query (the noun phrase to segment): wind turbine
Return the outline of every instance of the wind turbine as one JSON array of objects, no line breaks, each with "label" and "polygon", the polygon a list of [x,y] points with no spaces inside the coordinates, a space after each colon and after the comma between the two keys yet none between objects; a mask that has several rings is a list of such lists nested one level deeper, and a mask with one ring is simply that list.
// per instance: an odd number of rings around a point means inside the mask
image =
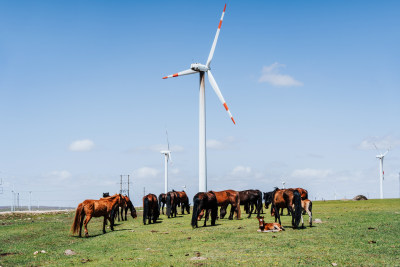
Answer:
[{"label": "wind turbine", "polygon": [[282,180],[282,189],[285,189],[285,181]]},{"label": "wind turbine", "polygon": [[207,192],[207,177],[206,154],[206,124],[205,101],[205,74],[207,72],[209,81],[216,94],[226,110],[232,121],[235,125],[235,121],[230,111],[214,78],[211,72],[210,66],[214,53],[223,19],[225,13],[226,5],[225,4],[215,37],[208,57],[207,61],[205,65],[199,63],[195,63],[191,64],[190,68],[186,70],[168,76],[162,77],[164,79],[186,75],[197,73],[199,73],[200,77],[199,104],[199,192]]},{"label": "wind turbine", "polygon": [[169,193],[168,192],[168,162],[170,158],[172,163],[172,160],[171,153],[169,145],[168,134],[167,129],[166,132],[168,148],[167,150],[163,150],[159,152],[162,154],[164,154],[165,164],[165,176],[164,183],[165,181],[164,190],[165,194]]},{"label": "wind turbine", "polygon": [[[383,160],[385,156],[389,151],[389,148],[384,154],[380,153],[379,155],[376,155],[376,158],[378,158],[380,162],[380,199],[383,199],[383,185],[384,175],[383,164]],[[376,145],[374,144],[375,147],[378,152],[380,152],[379,151]]]}]

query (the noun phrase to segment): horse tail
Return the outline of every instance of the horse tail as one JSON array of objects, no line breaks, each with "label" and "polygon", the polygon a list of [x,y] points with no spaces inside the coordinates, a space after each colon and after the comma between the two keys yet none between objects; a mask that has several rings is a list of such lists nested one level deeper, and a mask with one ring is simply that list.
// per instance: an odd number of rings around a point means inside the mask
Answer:
[{"label": "horse tail", "polygon": [[308,191],[304,189],[304,190],[306,193],[305,199],[308,199]]},{"label": "horse tail", "polygon": [[194,204],[193,203],[193,208],[191,224],[193,228],[197,226],[197,222],[199,213],[199,208],[200,200],[197,195],[196,195],[193,200]]},{"label": "horse tail", "polygon": [[241,217],[241,212],[240,201],[240,197],[238,191],[236,195],[237,211],[237,219],[240,219]]},{"label": "horse tail", "polygon": [[302,214],[301,197],[300,192],[299,194],[298,190],[294,190],[293,195],[294,196],[293,201],[295,210],[294,213],[295,220],[294,223],[294,227],[297,228],[300,222]]},{"label": "horse tail", "polygon": [[143,223],[146,224],[146,220],[148,216],[149,202],[148,198],[146,197],[143,202]]},{"label": "horse tail", "polygon": [[72,227],[71,228],[71,232],[74,234],[78,232],[79,232],[81,219],[81,215],[84,211],[83,207],[83,203],[80,203],[77,208],[76,211]]},{"label": "horse tail", "polygon": [[171,202],[171,194],[167,194],[166,200],[167,204],[166,202],[167,209],[166,214],[168,217],[169,218],[171,214],[171,207],[172,209]]}]

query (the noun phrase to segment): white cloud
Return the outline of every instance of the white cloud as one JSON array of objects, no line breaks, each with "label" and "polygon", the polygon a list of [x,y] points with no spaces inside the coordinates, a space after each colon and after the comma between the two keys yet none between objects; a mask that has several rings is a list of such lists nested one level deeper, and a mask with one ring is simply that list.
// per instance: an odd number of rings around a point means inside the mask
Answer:
[{"label": "white cloud", "polygon": [[248,175],[252,173],[252,171],[251,167],[239,165],[240,166],[237,166],[232,170],[230,174],[233,176],[239,176]]},{"label": "white cloud", "polygon": [[330,170],[324,170],[316,169],[307,168],[303,169],[300,169],[294,170],[291,174],[292,177],[299,178],[324,178],[332,174],[332,171]]},{"label": "white cloud", "polygon": [[207,140],[207,148],[218,150],[225,150],[231,148],[233,144],[235,141],[234,137],[229,136],[229,137],[226,138],[222,140],[210,139]]},{"label": "white cloud", "polygon": [[135,171],[135,176],[138,178],[148,178],[155,177],[160,173],[159,170],[153,168],[147,167],[143,167],[138,169]]},{"label": "white cloud", "polygon": [[380,150],[384,150],[395,147],[400,146],[400,139],[393,136],[389,136],[379,137],[370,137],[364,140],[359,144],[357,148],[363,150],[370,150],[375,149],[375,145]]},{"label": "white cloud", "polygon": [[296,80],[292,77],[286,74],[281,74],[278,69],[281,67],[285,67],[285,65],[281,64],[280,64],[276,62],[269,66],[264,66],[262,70],[262,74],[260,78],[259,77],[259,82],[262,83],[266,82],[274,86],[284,87],[297,86],[301,86],[304,84],[301,82]]},{"label": "white cloud", "polygon": [[46,177],[53,179],[51,180],[56,180],[60,181],[65,180],[70,177],[71,177],[71,173],[65,170],[60,170],[62,171],[53,171],[47,174]]},{"label": "white cloud", "polygon": [[85,140],[79,140],[72,142],[69,146],[69,150],[72,151],[80,151],[78,152],[85,151],[89,151],[93,149],[94,147],[94,143],[93,141],[88,139],[83,139]]}]

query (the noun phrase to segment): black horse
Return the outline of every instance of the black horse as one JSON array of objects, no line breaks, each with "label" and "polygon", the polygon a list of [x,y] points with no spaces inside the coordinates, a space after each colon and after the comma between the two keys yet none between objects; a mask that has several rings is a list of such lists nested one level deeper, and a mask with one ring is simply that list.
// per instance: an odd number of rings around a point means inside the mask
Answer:
[{"label": "black horse", "polygon": [[164,214],[164,207],[166,204],[166,195],[165,193],[161,193],[158,198],[160,211],[159,213],[163,212],[161,213]]},{"label": "black horse", "polygon": [[240,203],[240,205],[244,205],[246,210],[250,213],[249,214],[248,218],[250,218],[253,212],[255,206],[255,210],[257,213],[257,215],[259,218],[262,207],[262,192],[259,190],[245,190],[243,191],[239,191]]},{"label": "black horse", "polygon": [[193,228],[198,228],[198,224],[199,216],[202,210],[206,211],[205,212],[204,225],[203,225],[205,228],[210,211],[211,213],[211,225],[214,226],[217,218],[218,212],[218,206],[217,199],[215,195],[212,191],[210,191],[206,193],[204,192],[200,192],[195,195],[193,199],[193,210],[191,224]]}]

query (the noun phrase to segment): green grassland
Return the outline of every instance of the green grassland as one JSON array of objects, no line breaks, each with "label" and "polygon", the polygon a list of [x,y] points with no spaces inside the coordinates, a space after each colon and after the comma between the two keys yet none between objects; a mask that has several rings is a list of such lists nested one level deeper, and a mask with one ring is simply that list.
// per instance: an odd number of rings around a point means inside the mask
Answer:
[{"label": "green grassland", "polygon": [[[290,217],[282,216],[282,222],[287,231],[275,233],[257,233],[258,223],[255,218],[230,221],[226,219],[218,220],[216,226],[194,229],[190,225],[191,215],[180,215],[176,218],[169,219],[162,214],[158,224],[143,225],[141,215],[136,219],[129,218],[127,222],[119,222],[112,233],[108,228],[106,234],[102,234],[102,219],[94,218],[89,224],[89,238],[80,238],[69,233],[74,214],[70,211],[56,214],[24,214],[0,215],[0,266],[42,266],[51,265],[63,266],[82,265],[99,266],[103,265],[130,266],[197,266],[201,265],[222,266],[242,265],[247,266],[286,265],[307,265],[330,266],[335,263],[339,266],[347,265],[365,266],[388,265],[393,266],[400,265],[400,199],[388,199],[386,200],[313,202],[313,218],[321,219],[323,223],[316,223],[312,227],[296,230],[290,227]],[[75,251],[76,255],[69,256],[63,255],[66,248]],[[265,214],[267,220],[272,223],[273,219]],[[206,259],[192,259],[198,255]],[[34,251],[47,251],[34,255]],[[308,220],[307,214],[303,219]]]}]

